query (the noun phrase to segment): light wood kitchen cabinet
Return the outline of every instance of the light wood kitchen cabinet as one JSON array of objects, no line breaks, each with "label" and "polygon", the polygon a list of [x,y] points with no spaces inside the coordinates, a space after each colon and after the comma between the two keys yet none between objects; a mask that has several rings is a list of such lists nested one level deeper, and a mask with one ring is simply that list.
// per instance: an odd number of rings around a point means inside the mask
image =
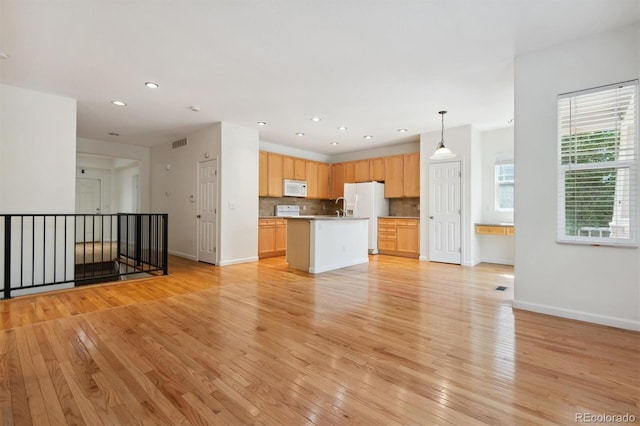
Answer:
[{"label": "light wood kitchen cabinet", "polygon": [[331,165],[331,191],[330,198],[333,199],[344,196],[344,163],[336,163]]},{"label": "light wood kitchen cabinet", "polygon": [[311,161],[306,161],[306,166],[307,198],[318,198],[319,191],[318,172],[318,163]]},{"label": "light wood kitchen cabinet", "polygon": [[268,153],[261,151],[259,153],[259,196],[268,196]]},{"label": "light wood kitchen cabinet", "polygon": [[385,189],[385,198],[420,197],[420,159],[419,152],[414,153],[384,157]]},{"label": "light wood kitchen cabinet", "polygon": [[286,219],[276,218],[260,218],[258,230],[259,231],[258,240],[258,257],[262,258],[278,256],[283,256],[286,252]]},{"label": "light wood kitchen cabinet", "polygon": [[298,158],[294,158],[294,178],[292,179],[298,180],[302,180],[302,181],[306,180],[306,162],[304,159]]},{"label": "light wood kitchen cabinet", "polygon": [[397,251],[401,256],[412,257],[419,257],[419,219],[403,219],[397,219]]},{"label": "light wood kitchen cabinet", "polygon": [[283,187],[282,183],[283,179],[283,155],[266,152],[259,152],[259,196],[282,197],[283,193]]},{"label": "light wood kitchen cabinet", "polygon": [[318,192],[317,194],[319,199],[330,199],[330,165],[326,163],[317,163],[317,178]]},{"label": "light wood kitchen cabinet", "polygon": [[378,220],[378,247],[381,254],[395,255],[404,257],[419,258],[419,218],[403,218],[381,217]]},{"label": "light wood kitchen cabinet", "polygon": [[385,161],[383,156],[378,158],[374,158],[369,160],[369,177],[370,181],[376,181],[381,182],[385,181],[385,169],[384,165]]},{"label": "light wood kitchen cabinet", "polygon": [[420,156],[419,151],[415,153],[407,154],[403,154],[403,180],[404,178],[403,187],[403,197],[420,197]]},{"label": "light wood kitchen cabinet", "polygon": [[370,172],[370,164],[369,160],[359,160],[355,162],[355,182],[366,182],[370,181],[370,176],[369,178]]},{"label": "light wood kitchen cabinet", "polygon": [[403,155],[397,155],[385,157],[385,198],[402,198],[404,191],[404,162]]},{"label": "light wood kitchen cabinet", "polygon": [[283,156],[283,179],[303,180],[302,181],[306,180],[306,160],[300,158],[287,156]]},{"label": "light wood kitchen cabinet", "polygon": [[294,179],[294,164],[295,158],[293,157],[287,156],[283,156],[283,179]]},{"label": "light wood kitchen cabinet", "polygon": [[282,163],[282,155],[272,153],[268,153],[268,164],[267,168],[268,172],[268,191],[267,189],[268,196],[277,197],[282,197],[283,193]]},{"label": "light wood kitchen cabinet", "polygon": [[354,183],[356,182],[355,171],[355,162],[345,162],[344,164],[343,162],[344,168],[344,183]]}]

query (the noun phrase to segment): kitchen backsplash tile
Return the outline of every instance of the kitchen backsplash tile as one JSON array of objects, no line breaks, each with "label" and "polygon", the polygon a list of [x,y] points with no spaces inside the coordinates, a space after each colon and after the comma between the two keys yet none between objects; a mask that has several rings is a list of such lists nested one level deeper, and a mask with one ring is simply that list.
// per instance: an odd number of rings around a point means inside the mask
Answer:
[{"label": "kitchen backsplash tile", "polygon": [[414,198],[394,198],[389,200],[389,216],[404,216],[419,217],[420,215],[419,207],[420,201],[420,197]]},{"label": "kitchen backsplash tile", "polygon": [[296,205],[300,206],[300,215],[335,215],[337,209],[342,208],[341,204],[338,208],[335,201],[327,200],[322,200],[302,198],[288,197],[273,198],[271,197],[259,197],[259,216],[275,216],[275,205]]}]

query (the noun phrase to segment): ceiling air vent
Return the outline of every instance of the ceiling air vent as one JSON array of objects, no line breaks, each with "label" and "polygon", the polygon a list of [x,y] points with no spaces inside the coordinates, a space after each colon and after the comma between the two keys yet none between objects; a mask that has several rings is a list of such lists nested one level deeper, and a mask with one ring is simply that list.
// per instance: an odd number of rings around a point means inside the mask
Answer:
[{"label": "ceiling air vent", "polygon": [[187,144],[187,139],[185,138],[178,140],[172,142],[172,149],[174,149],[188,145]]}]

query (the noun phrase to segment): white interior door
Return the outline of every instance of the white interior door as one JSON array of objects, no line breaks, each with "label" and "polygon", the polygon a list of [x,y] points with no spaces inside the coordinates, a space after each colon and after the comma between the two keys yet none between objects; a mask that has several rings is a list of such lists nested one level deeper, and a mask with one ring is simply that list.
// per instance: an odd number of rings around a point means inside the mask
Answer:
[{"label": "white interior door", "polygon": [[460,162],[447,162],[429,164],[429,261],[461,264],[461,169]]},{"label": "white interior door", "polygon": [[[101,210],[101,183],[100,179],[83,178],[76,178],[76,187],[75,208],[76,214],[82,214],[91,215],[100,214]],[[76,242],[91,241],[98,241],[101,237],[101,221],[99,217],[87,216],[85,217],[77,217],[76,222]]]},{"label": "white interior door", "polygon": [[198,163],[198,212],[197,216],[198,236],[198,250],[197,257],[199,261],[216,264],[216,231],[217,199],[217,160],[209,160]]}]

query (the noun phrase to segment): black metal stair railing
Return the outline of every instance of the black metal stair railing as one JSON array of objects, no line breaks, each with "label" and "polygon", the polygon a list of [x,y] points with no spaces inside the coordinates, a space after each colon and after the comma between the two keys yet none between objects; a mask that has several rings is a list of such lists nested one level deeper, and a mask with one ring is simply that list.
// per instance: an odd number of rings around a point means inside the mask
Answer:
[{"label": "black metal stair railing", "polygon": [[64,288],[120,279],[127,275],[143,273],[168,275],[168,214],[135,214],[121,213],[99,215],[87,214],[10,214],[0,215],[0,263],[0,276],[3,280],[2,297],[6,299],[44,287]]}]

